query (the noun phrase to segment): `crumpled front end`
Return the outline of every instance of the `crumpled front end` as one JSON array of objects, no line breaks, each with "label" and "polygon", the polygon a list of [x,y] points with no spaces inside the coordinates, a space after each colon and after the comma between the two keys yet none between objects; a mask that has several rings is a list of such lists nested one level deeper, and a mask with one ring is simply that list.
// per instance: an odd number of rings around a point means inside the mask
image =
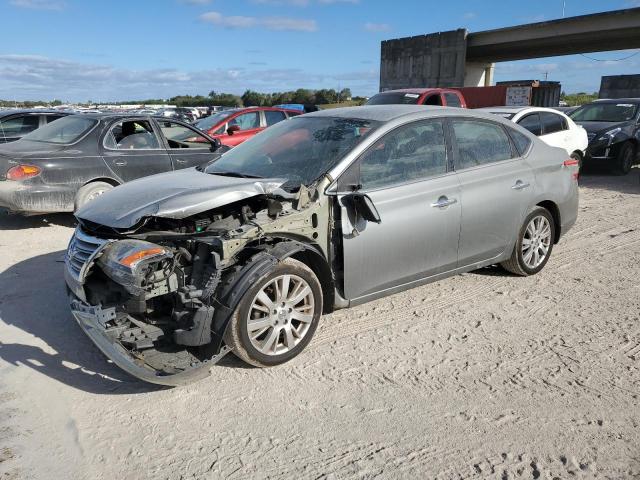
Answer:
[{"label": "crumpled front end", "polygon": [[211,304],[210,291],[216,287],[211,282],[217,272],[208,272],[208,289],[197,289],[191,282],[193,274],[193,258],[186,250],[135,239],[107,240],[89,235],[78,228],[70,243],[65,262],[65,276],[69,291],[71,312],[84,331],[107,357],[128,373],[148,382],[167,385],[180,385],[207,376],[209,366],[215,364],[226,353],[226,349],[218,347],[215,352],[211,350],[212,336],[211,324],[215,309]]},{"label": "crumpled front end", "polygon": [[297,194],[278,198],[267,195],[260,195],[184,218],[145,217],[137,226],[121,230],[82,219],[69,245],[65,261],[65,276],[70,296],[71,311],[78,323],[98,347],[123,370],[145,381],[167,385],[180,385],[207,376],[210,368],[229,351],[224,344],[224,331],[243,291],[285,255],[303,249],[320,237],[327,237],[327,206],[318,201],[317,193],[303,188]]}]

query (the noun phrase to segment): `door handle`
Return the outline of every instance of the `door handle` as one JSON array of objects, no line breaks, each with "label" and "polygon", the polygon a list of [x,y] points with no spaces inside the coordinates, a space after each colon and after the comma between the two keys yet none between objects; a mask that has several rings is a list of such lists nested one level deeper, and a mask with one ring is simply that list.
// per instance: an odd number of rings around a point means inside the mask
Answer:
[{"label": "door handle", "polygon": [[517,180],[516,182],[511,188],[515,190],[521,190],[526,188],[530,186],[530,184],[528,183],[520,181],[522,180]]},{"label": "door handle", "polygon": [[186,164],[187,162],[186,160],[182,159],[176,159],[176,162],[180,164]]},{"label": "door handle", "polygon": [[117,160],[114,162],[116,166],[123,166],[127,165],[127,161],[125,160]]},{"label": "door handle", "polygon": [[444,208],[453,204],[457,203],[457,199],[454,198],[450,199],[449,198],[445,196],[440,196],[437,201],[433,203],[431,203],[431,207],[438,208]]}]

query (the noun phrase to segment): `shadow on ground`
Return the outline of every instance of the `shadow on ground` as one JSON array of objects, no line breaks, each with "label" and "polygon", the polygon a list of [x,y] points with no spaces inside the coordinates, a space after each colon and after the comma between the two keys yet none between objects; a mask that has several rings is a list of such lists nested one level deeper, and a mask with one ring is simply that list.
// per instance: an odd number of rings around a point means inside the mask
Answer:
[{"label": "shadow on ground", "polygon": [[140,381],[128,375],[106,359],[81,330],[69,312],[63,277],[63,251],[58,251],[25,260],[0,273],[0,320],[38,338],[56,352],[52,353],[35,345],[12,343],[5,338],[0,339],[0,359],[17,366],[21,365],[33,369],[58,381],[84,391],[97,394],[133,394],[160,390],[166,388]]},{"label": "shadow on ground", "polygon": [[599,169],[593,167],[584,170],[580,175],[579,185],[583,188],[607,190],[627,194],[640,194],[640,167],[634,167],[628,175],[620,176],[614,174],[606,171],[601,168]]},{"label": "shadow on ground", "polygon": [[68,227],[75,227],[76,221],[75,217],[69,213],[56,213],[43,215],[25,216],[13,214],[9,214],[4,211],[0,211],[0,230],[15,230],[39,228],[45,228],[51,225],[56,225]]}]

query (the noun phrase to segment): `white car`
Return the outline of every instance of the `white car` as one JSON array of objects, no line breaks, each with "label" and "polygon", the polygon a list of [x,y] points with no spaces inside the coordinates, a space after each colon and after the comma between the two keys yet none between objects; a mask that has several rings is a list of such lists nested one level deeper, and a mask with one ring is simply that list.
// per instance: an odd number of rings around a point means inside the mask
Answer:
[{"label": "white car", "polygon": [[528,130],[549,145],[565,149],[568,155],[578,160],[581,166],[588,143],[588,139],[586,130],[574,122],[565,114],[553,109],[538,107],[516,107],[501,106],[477,109],[495,114],[508,119]]}]

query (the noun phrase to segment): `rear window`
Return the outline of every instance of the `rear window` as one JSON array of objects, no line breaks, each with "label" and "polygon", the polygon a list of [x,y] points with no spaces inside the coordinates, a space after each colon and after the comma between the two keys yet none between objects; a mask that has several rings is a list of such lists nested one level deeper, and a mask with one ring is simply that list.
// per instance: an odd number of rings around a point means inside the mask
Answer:
[{"label": "rear window", "polygon": [[459,98],[456,94],[452,93],[446,93],[444,94],[447,105],[447,106],[454,107],[460,107],[462,106]]},{"label": "rear window", "polygon": [[98,122],[98,120],[80,115],[72,115],[61,118],[38,129],[30,133],[23,138],[27,140],[40,142],[60,144],[68,144],[73,143],[78,140],[92,129]]}]

